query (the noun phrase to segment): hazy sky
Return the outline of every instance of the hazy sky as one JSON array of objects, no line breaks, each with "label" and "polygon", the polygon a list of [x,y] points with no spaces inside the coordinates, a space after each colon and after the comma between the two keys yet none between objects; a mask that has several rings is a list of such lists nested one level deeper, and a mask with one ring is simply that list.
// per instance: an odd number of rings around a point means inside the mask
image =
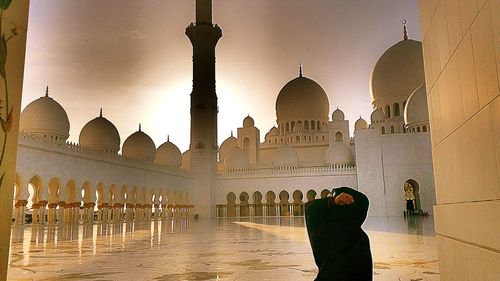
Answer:
[{"label": "hazy sky", "polygon": [[[103,107],[104,116],[114,123],[119,130],[122,142],[142,124],[142,129],[152,137],[157,147],[167,139],[167,135],[183,152],[189,147],[189,96],[192,85],[192,47],[184,32],[186,27],[194,18],[194,0],[31,0],[27,53],[22,107],[44,94],[45,86],[49,85],[50,95],[65,108],[70,120],[71,128],[69,140],[77,142],[80,131],[84,124],[98,115],[99,108]],[[352,126],[360,115],[368,121],[372,110],[369,89],[369,79],[375,62],[386,49],[402,39],[402,19],[407,18],[410,38],[420,40],[417,0],[214,0],[214,22],[221,26],[224,34],[217,48],[217,89],[219,101],[219,143],[228,137],[231,131],[242,125],[243,118],[249,114],[254,118],[262,138],[276,122],[275,102],[280,89],[290,80],[297,77],[299,61],[304,62],[304,75],[318,82],[328,94],[331,113],[337,106],[344,111]]]}]

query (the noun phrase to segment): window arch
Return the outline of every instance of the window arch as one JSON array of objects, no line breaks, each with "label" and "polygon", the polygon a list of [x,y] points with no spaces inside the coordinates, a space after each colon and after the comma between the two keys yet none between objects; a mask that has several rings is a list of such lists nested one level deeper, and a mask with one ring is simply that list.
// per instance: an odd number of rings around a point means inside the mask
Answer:
[{"label": "window arch", "polygon": [[385,128],[386,127],[382,126],[382,134],[385,134]]},{"label": "window arch", "polygon": [[386,116],[387,118],[391,118],[391,113],[390,106],[388,105],[386,105],[385,110]]},{"label": "window arch", "polygon": [[305,130],[309,130],[309,122],[310,121],[306,120],[304,122],[304,128]]},{"label": "window arch", "polygon": [[335,135],[335,142],[343,142],[343,134],[341,132],[337,132]]},{"label": "window arch", "polygon": [[427,132],[427,126],[425,125],[423,125],[423,132]]},{"label": "window arch", "polygon": [[394,116],[400,116],[400,107],[399,103],[394,103],[393,108],[394,106]]},{"label": "window arch", "polygon": [[289,132],[290,130],[290,125],[287,121],[286,126],[286,132]]},{"label": "window arch", "polygon": [[395,131],[394,127],[392,124],[391,127],[391,131],[390,129],[392,135],[393,133],[394,135]]},{"label": "window arch", "polygon": [[314,130],[315,128],[315,122],[313,121],[311,121],[311,129]]}]

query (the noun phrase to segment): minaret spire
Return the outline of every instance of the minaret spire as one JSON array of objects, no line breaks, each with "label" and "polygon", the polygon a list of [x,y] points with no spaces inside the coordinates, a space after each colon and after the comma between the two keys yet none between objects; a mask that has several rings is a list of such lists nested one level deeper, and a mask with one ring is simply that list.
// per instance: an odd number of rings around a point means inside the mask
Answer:
[{"label": "minaret spire", "polygon": [[212,23],[212,0],[196,0],[196,24],[199,25],[211,25]]},{"label": "minaret spire", "polygon": [[407,20],[405,19],[402,21],[403,25],[403,38],[404,40],[408,40],[407,22]]},{"label": "minaret spire", "polygon": [[45,97],[49,97],[49,88],[47,85],[46,90]]},{"label": "minaret spire", "polygon": [[196,0],[196,22],[189,25],[185,31],[193,46],[193,88],[191,94],[191,108],[190,167],[195,179],[193,186],[194,194],[204,194],[194,198],[195,212],[206,217],[214,216],[215,206],[215,181],[217,173],[217,153],[218,149],[217,134],[217,122],[218,106],[216,90],[216,60],[215,51],[217,43],[222,36],[222,31],[220,27],[212,22],[212,0]]}]

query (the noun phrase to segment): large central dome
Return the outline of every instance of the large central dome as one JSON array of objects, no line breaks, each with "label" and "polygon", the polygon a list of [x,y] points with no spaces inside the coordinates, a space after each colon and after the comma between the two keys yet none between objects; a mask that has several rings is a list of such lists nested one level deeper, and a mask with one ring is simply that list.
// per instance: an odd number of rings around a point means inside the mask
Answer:
[{"label": "large central dome", "polygon": [[283,122],[295,120],[328,120],[329,106],[328,98],[324,90],[319,84],[312,80],[302,76],[299,76],[286,84],[279,93],[276,103],[276,109],[278,124]]},{"label": "large central dome", "polygon": [[[422,46],[421,42],[408,39],[399,42],[387,50],[379,59],[374,68],[371,79],[371,88],[372,102],[375,103],[380,99],[382,103],[387,102],[391,102],[395,99],[402,98],[407,99],[411,93],[425,82]],[[378,106],[384,105],[380,103]]]}]

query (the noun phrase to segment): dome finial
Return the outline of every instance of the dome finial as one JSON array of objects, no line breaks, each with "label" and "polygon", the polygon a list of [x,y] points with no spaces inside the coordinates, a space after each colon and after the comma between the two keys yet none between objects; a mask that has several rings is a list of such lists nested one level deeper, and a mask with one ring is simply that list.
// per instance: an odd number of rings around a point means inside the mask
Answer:
[{"label": "dome finial", "polygon": [[231,130],[231,137],[233,137],[233,130]]},{"label": "dome finial", "polygon": [[403,24],[403,38],[404,40],[408,40],[407,22],[406,18],[405,20],[404,18],[402,22]]},{"label": "dome finial", "polygon": [[169,137],[169,135],[167,135],[167,142],[170,142]]},{"label": "dome finial", "polygon": [[303,63],[301,60],[299,63],[299,77],[303,77]]},{"label": "dome finial", "polygon": [[139,132],[141,132],[141,123],[139,123]]},{"label": "dome finial", "polygon": [[49,88],[47,85],[46,90],[45,97],[49,97]]},{"label": "dome finial", "polygon": [[100,111],[99,117],[102,117],[102,108],[101,106]]}]

